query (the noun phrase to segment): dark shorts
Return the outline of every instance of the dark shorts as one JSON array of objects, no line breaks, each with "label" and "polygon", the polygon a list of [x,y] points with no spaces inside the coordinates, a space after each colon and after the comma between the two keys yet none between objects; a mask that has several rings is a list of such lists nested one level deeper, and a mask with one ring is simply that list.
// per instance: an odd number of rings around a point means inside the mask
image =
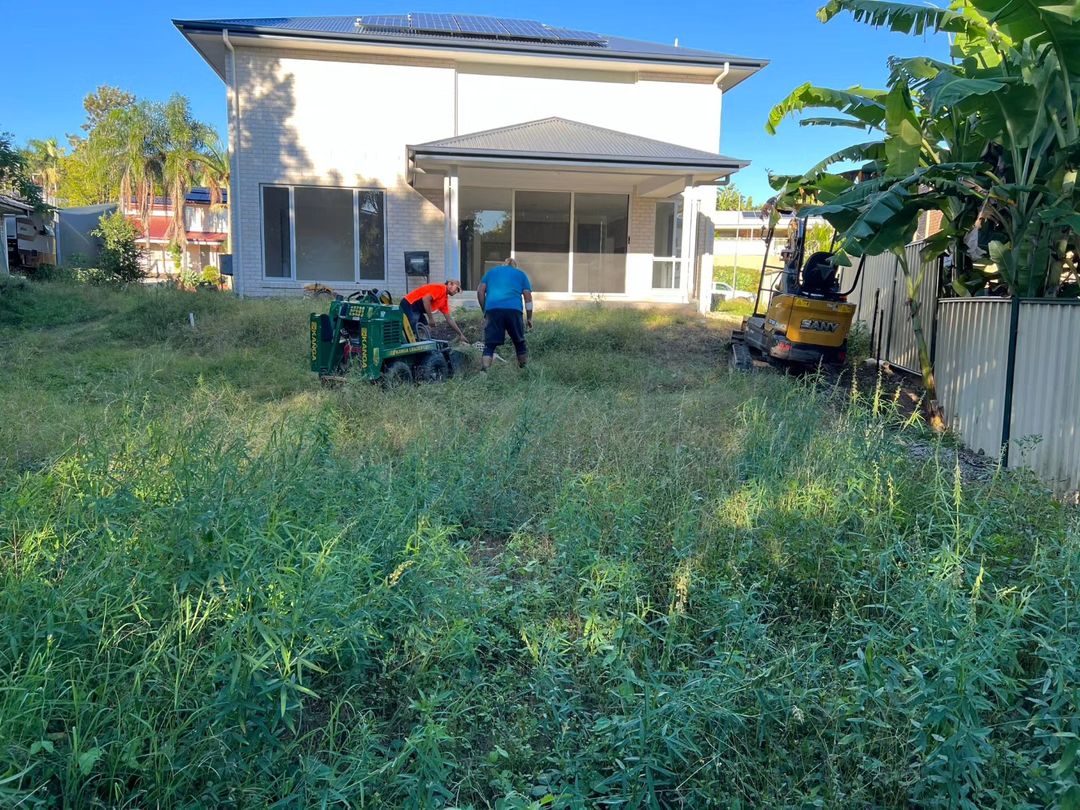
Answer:
[{"label": "dark shorts", "polygon": [[414,333],[416,332],[420,323],[428,324],[428,319],[422,303],[418,303],[414,305],[402,298],[399,305],[402,312],[405,314],[409,321]]},{"label": "dark shorts", "polygon": [[492,356],[496,348],[504,343],[505,338],[508,334],[519,357],[528,353],[525,340],[524,320],[521,311],[506,309],[490,309],[486,313],[484,356]]}]

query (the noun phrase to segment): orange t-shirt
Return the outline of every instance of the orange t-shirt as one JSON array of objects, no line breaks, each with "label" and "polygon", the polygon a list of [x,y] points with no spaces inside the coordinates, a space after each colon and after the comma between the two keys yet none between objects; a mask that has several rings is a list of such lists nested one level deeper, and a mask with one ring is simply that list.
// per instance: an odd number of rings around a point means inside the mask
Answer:
[{"label": "orange t-shirt", "polygon": [[416,304],[422,300],[426,296],[431,295],[432,299],[432,310],[441,312],[445,314],[449,314],[448,292],[445,284],[440,284],[432,283],[420,287],[405,295],[403,298],[411,304]]}]

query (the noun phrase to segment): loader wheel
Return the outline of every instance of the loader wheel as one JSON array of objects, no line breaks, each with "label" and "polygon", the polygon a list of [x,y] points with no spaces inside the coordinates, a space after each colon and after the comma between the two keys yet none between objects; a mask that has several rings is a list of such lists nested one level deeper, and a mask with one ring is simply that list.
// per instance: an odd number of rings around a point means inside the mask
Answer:
[{"label": "loader wheel", "polygon": [[441,353],[433,352],[428,354],[416,365],[414,375],[417,383],[432,383],[445,381],[449,376],[449,366],[445,357]]},{"label": "loader wheel", "polygon": [[413,373],[411,368],[407,362],[400,360],[395,360],[386,364],[383,369],[380,382],[384,388],[396,388],[413,383]]}]

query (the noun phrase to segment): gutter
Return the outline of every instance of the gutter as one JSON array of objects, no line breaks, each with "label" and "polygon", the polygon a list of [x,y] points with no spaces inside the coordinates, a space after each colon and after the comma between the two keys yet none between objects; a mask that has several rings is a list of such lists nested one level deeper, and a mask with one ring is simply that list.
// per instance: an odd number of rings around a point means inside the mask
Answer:
[{"label": "gutter", "polygon": [[682,171],[691,170],[700,170],[706,173],[717,170],[738,170],[750,165],[750,161],[732,160],[709,162],[677,161],[657,159],[643,159],[581,155],[570,155],[563,153],[542,153],[508,154],[504,152],[491,152],[456,150],[414,150],[410,148],[409,152],[414,162],[417,158],[450,159],[491,163],[529,163],[559,164],[631,169],[652,168]]},{"label": "gutter", "polygon": [[234,288],[238,297],[243,297],[244,282],[238,259],[240,252],[238,195],[233,191],[240,188],[240,156],[239,152],[240,120],[239,94],[237,88],[236,55],[227,29],[222,29],[222,41],[229,55],[229,66],[228,75],[232,78],[228,84],[230,104],[232,108],[232,123],[229,134],[230,162],[229,212],[230,216],[230,249],[232,256],[232,267]]}]

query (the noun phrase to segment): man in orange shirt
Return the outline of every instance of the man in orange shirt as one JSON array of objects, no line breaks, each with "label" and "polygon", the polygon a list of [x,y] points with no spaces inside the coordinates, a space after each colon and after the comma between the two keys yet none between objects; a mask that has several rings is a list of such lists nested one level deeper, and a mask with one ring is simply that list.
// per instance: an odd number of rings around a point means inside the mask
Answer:
[{"label": "man in orange shirt", "polygon": [[405,295],[400,302],[400,308],[409,321],[414,333],[419,340],[418,326],[422,323],[428,326],[430,317],[437,311],[442,313],[446,321],[457,333],[462,341],[468,342],[466,336],[450,315],[448,298],[458,294],[462,288],[457,280],[451,280],[444,284],[431,283],[420,287]]}]

